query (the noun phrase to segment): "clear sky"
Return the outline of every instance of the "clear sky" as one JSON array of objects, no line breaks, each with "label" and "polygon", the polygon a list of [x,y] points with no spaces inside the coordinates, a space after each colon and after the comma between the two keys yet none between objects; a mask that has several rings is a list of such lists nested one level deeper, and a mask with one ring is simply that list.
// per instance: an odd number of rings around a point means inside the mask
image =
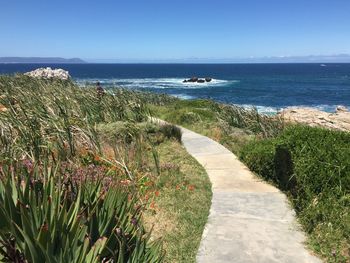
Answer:
[{"label": "clear sky", "polygon": [[45,56],[78,57],[85,59],[110,59],[133,60],[198,58],[224,58],[276,56],[300,56],[309,55],[350,53],[350,0],[180,0],[91,0],[0,0],[0,56]]}]

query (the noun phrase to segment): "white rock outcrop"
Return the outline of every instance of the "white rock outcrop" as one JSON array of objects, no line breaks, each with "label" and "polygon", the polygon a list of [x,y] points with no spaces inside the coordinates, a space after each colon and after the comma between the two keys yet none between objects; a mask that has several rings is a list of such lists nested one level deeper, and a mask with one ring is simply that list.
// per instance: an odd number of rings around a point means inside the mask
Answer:
[{"label": "white rock outcrop", "polygon": [[38,78],[42,78],[49,79],[56,78],[64,80],[68,80],[70,77],[69,72],[62,69],[53,69],[49,67],[45,68],[39,68],[35,70],[23,74],[32,77]]},{"label": "white rock outcrop", "polygon": [[350,113],[346,107],[342,106],[338,106],[336,109],[336,112],[332,113],[324,112],[314,108],[296,107],[287,108],[278,114],[286,121],[306,124],[310,126],[316,126],[345,131],[350,131]]}]

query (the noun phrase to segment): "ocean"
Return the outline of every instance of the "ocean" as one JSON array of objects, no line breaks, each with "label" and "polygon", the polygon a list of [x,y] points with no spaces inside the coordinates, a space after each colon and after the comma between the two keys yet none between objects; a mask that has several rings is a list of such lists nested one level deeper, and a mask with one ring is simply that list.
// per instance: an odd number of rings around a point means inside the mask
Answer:
[{"label": "ocean", "polygon": [[[287,107],[294,106],[302,106],[313,107],[330,112],[334,111],[337,105],[343,105],[350,108],[350,64],[236,64],[92,64],[0,64],[0,74],[12,74],[16,72],[25,72],[41,67],[61,68],[68,70],[74,80],[81,86],[98,81],[106,88],[118,86],[122,87],[170,94],[184,99],[207,98],[226,103],[241,105],[245,107],[256,107],[261,113],[273,113]],[[194,76],[202,78],[209,77],[214,79],[208,83],[183,83],[183,80]]]}]

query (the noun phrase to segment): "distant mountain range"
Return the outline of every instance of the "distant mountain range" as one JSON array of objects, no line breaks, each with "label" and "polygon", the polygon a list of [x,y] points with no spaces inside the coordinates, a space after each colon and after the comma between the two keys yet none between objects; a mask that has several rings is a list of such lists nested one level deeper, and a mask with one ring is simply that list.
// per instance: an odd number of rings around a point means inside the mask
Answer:
[{"label": "distant mountain range", "polygon": [[85,61],[79,58],[69,58],[69,59],[58,57],[0,57],[0,63],[51,63],[55,64],[72,63],[86,63]]}]

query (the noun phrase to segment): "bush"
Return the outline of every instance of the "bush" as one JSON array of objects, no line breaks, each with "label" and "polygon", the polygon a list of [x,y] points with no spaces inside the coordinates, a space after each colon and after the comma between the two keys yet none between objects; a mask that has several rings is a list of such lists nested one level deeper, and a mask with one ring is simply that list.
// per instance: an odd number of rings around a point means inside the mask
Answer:
[{"label": "bush", "polygon": [[173,138],[180,142],[181,142],[182,133],[180,128],[174,125],[169,124],[165,124],[160,127],[160,132],[164,134],[165,137],[169,138]]},{"label": "bush", "polygon": [[274,176],[274,160],[275,150],[274,145],[272,140],[267,140],[263,141],[252,141],[243,147],[240,153],[241,158],[246,164],[250,169],[265,179],[269,181],[276,182],[276,178]]},{"label": "bush", "polygon": [[345,258],[350,258],[350,236],[349,232],[350,220],[350,208],[349,204],[350,188],[350,133],[302,126],[295,126],[287,128],[280,136],[273,139],[250,142],[241,151],[241,158],[251,170],[263,177],[273,181],[283,190],[287,191],[305,229],[312,237],[311,242],[316,250],[324,256],[333,259],[334,255],[339,262],[345,262]]},{"label": "bush", "polygon": [[181,124],[190,124],[195,123],[201,121],[201,119],[199,115],[195,113],[191,112],[183,112],[185,113],[181,113],[179,117],[179,120]]}]

